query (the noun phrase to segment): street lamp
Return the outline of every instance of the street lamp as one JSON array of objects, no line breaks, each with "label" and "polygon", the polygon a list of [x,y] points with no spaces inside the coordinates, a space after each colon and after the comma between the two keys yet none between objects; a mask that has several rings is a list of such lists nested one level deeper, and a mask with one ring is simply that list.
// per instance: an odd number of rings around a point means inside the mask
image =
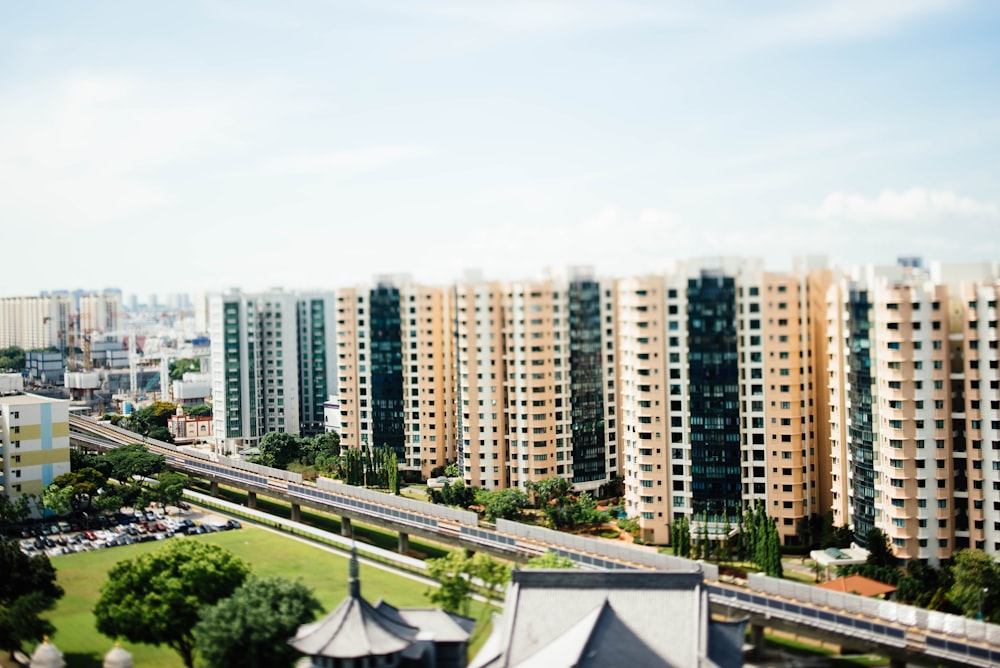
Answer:
[{"label": "street lamp", "polygon": [[980,589],[978,600],[978,610],[976,618],[977,620],[981,621],[983,620],[982,605],[984,596],[988,593],[988,587],[984,587]]}]

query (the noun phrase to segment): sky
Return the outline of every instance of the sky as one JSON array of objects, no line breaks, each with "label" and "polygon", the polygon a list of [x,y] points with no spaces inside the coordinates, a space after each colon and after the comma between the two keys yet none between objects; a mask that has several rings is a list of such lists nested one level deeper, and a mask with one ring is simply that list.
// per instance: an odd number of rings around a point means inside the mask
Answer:
[{"label": "sky", "polygon": [[592,266],[600,276],[623,276],[658,271],[676,259],[728,255],[761,256],[770,270],[787,269],[795,255],[822,254],[835,264],[890,263],[904,254],[945,261],[1000,260],[1000,2],[964,0],[611,1],[587,0],[365,0],[196,0],[161,2],[51,0],[0,4],[0,228],[5,248],[0,295],[36,294],[39,290],[117,287],[141,295],[243,288],[329,289],[368,282],[377,274],[408,274],[421,283],[450,283],[472,268],[496,279],[532,278],[570,266]]}]

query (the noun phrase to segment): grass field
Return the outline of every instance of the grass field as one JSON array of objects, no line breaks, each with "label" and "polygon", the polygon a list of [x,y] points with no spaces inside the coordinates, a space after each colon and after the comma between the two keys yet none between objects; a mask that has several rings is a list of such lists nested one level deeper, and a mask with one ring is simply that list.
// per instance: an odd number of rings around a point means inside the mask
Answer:
[{"label": "grass field", "polygon": [[[64,654],[69,668],[100,668],[104,653],[113,645],[112,641],[97,632],[91,611],[108,571],[116,562],[159,548],[163,542],[150,542],[104,550],[60,556],[52,559],[59,583],[67,591],[50,617],[58,630],[52,640]],[[347,558],[293,539],[257,528],[248,527],[240,530],[170,540],[203,540],[225,547],[249,564],[254,574],[299,579],[312,590],[323,606],[324,614],[338,604],[347,594]],[[393,605],[407,607],[424,607],[430,605],[424,594],[429,586],[377,568],[361,566],[362,595],[373,603],[381,597]],[[178,657],[170,648],[123,644],[133,654],[135,665],[144,668],[163,668],[181,665]],[[473,601],[472,616],[482,620],[486,613],[483,605]]]}]

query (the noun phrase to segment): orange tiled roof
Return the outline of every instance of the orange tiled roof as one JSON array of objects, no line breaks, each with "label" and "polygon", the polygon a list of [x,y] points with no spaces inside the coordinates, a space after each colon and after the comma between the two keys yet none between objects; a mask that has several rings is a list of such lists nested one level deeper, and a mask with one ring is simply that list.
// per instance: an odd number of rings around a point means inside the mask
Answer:
[{"label": "orange tiled roof", "polygon": [[882,596],[896,591],[896,587],[859,575],[853,574],[821,584],[819,587],[830,590],[847,593],[853,593],[867,597],[871,597]]}]

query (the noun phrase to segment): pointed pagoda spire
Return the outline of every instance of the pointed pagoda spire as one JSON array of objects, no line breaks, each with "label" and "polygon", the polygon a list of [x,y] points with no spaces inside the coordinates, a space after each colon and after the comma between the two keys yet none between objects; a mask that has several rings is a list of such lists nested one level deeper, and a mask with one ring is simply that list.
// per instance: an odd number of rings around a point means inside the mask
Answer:
[{"label": "pointed pagoda spire", "polygon": [[349,596],[353,598],[360,598],[360,590],[359,567],[356,545],[352,541],[351,556],[349,566]]}]

